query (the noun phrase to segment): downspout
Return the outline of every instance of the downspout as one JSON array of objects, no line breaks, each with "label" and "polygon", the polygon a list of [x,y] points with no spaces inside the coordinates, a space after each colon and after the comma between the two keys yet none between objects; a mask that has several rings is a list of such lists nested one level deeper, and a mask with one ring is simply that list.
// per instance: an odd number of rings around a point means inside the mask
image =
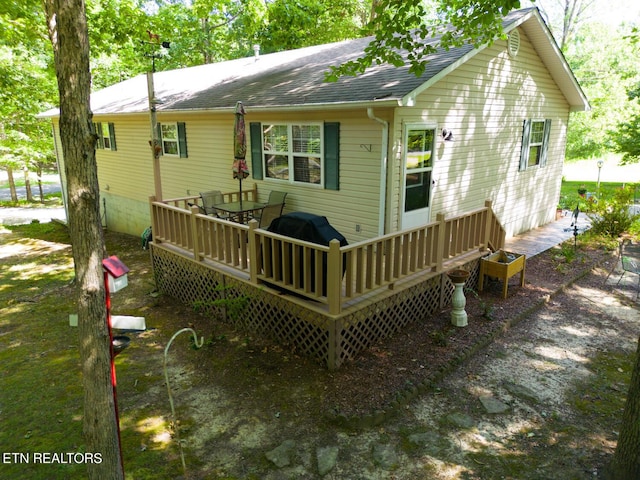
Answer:
[{"label": "downspout", "polygon": [[378,236],[381,236],[385,234],[386,226],[386,211],[387,179],[388,148],[389,140],[389,124],[387,121],[375,116],[373,110],[370,106],[367,110],[367,114],[368,118],[381,124],[382,126],[381,149],[381,161],[380,172],[381,178],[380,182],[379,205]]}]

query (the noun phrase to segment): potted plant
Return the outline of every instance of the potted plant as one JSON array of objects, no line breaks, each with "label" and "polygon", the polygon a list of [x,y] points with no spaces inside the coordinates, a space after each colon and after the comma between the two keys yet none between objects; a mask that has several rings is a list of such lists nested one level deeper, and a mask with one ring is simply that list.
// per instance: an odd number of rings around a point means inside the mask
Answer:
[{"label": "potted plant", "polygon": [[567,199],[565,196],[561,196],[557,205],[556,210],[556,220],[557,220],[561,219],[564,215],[564,211],[568,209],[567,204]]},{"label": "potted plant", "polygon": [[586,197],[587,189],[585,185],[581,185],[578,189],[578,193],[580,196],[580,197],[584,198]]}]

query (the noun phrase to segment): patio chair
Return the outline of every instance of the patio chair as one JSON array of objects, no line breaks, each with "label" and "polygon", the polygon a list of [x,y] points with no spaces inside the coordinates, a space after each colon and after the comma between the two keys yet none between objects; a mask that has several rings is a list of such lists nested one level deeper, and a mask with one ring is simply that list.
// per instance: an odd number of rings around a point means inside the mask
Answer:
[{"label": "patio chair", "polygon": [[220,211],[215,208],[214,205],[224,203],[224,198],[221,191],[217,190],[211,190],[213,191],[200,192],[201,202],[202,200],[202,205],[201,209],[208,215],[213,215],[220,218],[228,218],[223,216],[222,216]]},{"label": "patio chair", "polygon": [[[285,200],[288,192],[276,191],[271,191],[267,202],[266,206],[276,205],[280,206],[280,214],[276,216],[280,216],[285,205]],[[263,213],[266,209],[266,207],[260,212],[256,212],[253,218],[255,218],[259,223],[261,227],[262,225],[261,218]],[[270,221],[278,217],[272,217]],[[265,225],[268,226],[268,224]]]},{"label": "patio chair", "polygon": [[268,205],[276,204],[280,204],[284,205],[287,194],[287,192],[277,191],[271,191],[269,197],[267,204]]},{"label": "patio chair", "polygon": [[[615,285],[619,285],[625,273],[629,272],[640,275],[640,244],[632,244],[629,240],[625,240],[620,244],[619,249],[620,261],[623,272]],[[640,283],[638,286],[638,295],[640,295]],[[607,280],[615,268],[615,265],[614,268],[607,277]]]},{"label": "patio chair", "polygon": [[259,228],[267,228],[275,218],[281,217],[284,206],[284,203],[279,204],[269,204],[264,207],[260,216],[259,221]]}]

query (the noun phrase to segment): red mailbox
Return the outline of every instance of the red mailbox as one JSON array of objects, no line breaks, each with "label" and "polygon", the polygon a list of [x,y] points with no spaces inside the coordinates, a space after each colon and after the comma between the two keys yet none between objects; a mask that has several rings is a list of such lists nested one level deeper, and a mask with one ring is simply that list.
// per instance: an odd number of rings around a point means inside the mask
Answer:
[{"label": "red mailbox", "polygon": [[129,269],[116,255],[103,259],[103,267],[107,274],[107,280],[109,291],[110,293],[114,293],[124,288],[128,285],[127,273],[129,272]]}]

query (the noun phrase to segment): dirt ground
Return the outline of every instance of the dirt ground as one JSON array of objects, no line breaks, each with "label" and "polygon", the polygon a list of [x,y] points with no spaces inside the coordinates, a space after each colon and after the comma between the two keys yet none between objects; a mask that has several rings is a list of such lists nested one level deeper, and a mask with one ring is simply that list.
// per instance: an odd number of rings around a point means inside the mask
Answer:
[{"label": "dirt ground", "polygon": [[[191,327],[205,338],[205,346],[198,351],[176,346],[172,371],[180,430],[191,478],[333,478],[337,479],[492,478],[597,478],[616,445],[615,421],[620,418],[621,403],[594,415],[584,398],[572,398],[571,393],[581,389],[607,389],[622,401],[626,387],[623,380],[604,387],[591,385],[596,357],[607,351],[606,364],[619,364],[618,373],[628,375],[629,357],[635,350],[639,322],[637,311],[603,283],[616,261],[611,252],[581,246],[576,253],[570,243],[532,258],[527,263],[525,288],[519,286],[517,276],[511,279],[508,300],[501,299],[501,283],[491,284],[481,295],[467,294],[468,328],[451,327],[449,309],[412,325],[402,332],[371,347],[339,370],[331,373],[313,360],[298,355],[294,349],[233,330],[216,319],[205,318],[161,295],[149,312],[147,324],[178,328]],[[165,339],[169,332],[158,332]]]},{"label": "dirt ground", "polygon": [[[112,297],[114,314],[145,316],[147,332],[131,333],[132,345],[118,357],[119,404],[124,415],[156,405],[164,406],[167,415],[154,436],[141,441],[140,456],[148,449],[165,448],[167,461],[179,464],[181,451],[188,469],[185,478],[210,479],[568,479],[599,478],[615,447],[616,435],[640,324],[636,308],[604,282],[617,260],[610,252],[581,245],[577,252],[557,248],[527,260],[526,287],[520,287],[516,277],[511,280],[508,299],[502,300],[500,283],[490,284],[482,295],[467,294],[468,327],[452,327],[447,309],[371,347],[333,373],[317,362],[299,355],[294,349],[231,328],[218,319],[208,318],[155,291],[148,252],[142,251],[139,238],[106,233],[109,254],[117,254],[130,269],[128,287]],[[168,358],[170,385],[176,413],[172,417],[162,370],[164,349],[171,337],[182,328],[191,328],[205,339],[203,348],[193,349],[191,332],[182,333],[173,341]],[[38,248],[46,255],[46,242]]]}]

